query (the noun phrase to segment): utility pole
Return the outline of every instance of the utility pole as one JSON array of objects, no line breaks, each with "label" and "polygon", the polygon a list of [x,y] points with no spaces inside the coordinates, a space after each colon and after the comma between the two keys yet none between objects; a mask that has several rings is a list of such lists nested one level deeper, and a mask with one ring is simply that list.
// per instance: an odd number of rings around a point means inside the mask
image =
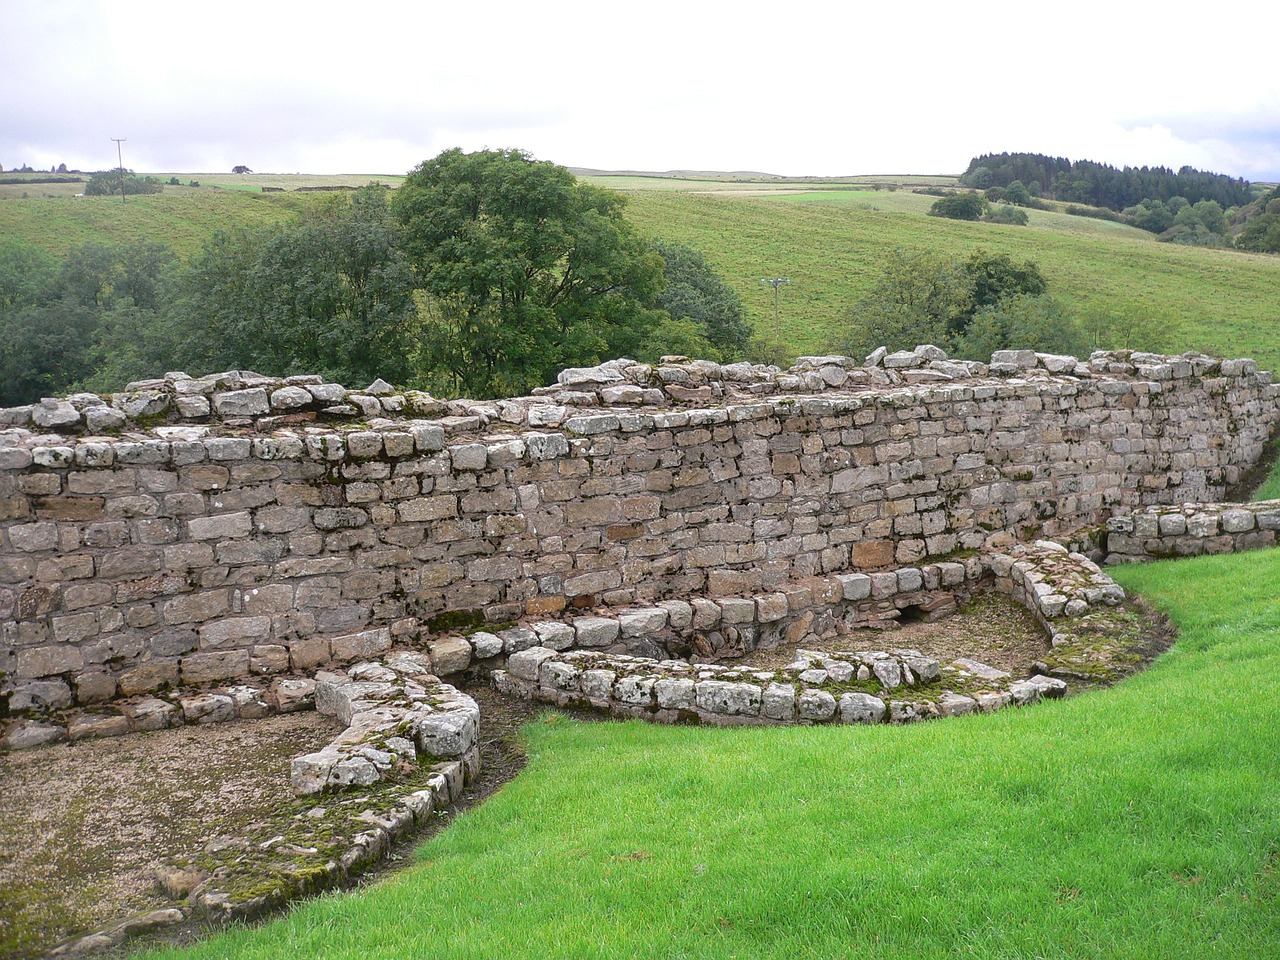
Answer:
[{"label": "utility pole", "polygon": [[782,285],[791,283],[791,278],[777,278],[771,279],[765,278],[761,278],[761,282],[773,287],[775,295],[775,341],[781,344],[780,329],[779,298],[779,292]]},{"label": "utility pole", "polygon": [[122,153],[120,144],[128,138],[109,138],[117,143],[119,167],[118,168],[120,183],[122,200],[122,204],[125,203],[124,169],[122,159]]}]

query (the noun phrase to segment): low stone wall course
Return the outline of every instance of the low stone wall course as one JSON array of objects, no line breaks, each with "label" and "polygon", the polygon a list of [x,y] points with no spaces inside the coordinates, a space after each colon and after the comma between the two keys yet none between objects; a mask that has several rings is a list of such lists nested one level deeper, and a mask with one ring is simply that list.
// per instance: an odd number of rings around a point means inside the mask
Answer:
[{"label": "low stone wall course", "polygon": [[1280,500],[1240,503],[1190,503],[1181,505],[1148,507],[1107,521],[1107,563],[1135,562],[1163,558],[1239,552],[1276,546],[1280,541]]}]

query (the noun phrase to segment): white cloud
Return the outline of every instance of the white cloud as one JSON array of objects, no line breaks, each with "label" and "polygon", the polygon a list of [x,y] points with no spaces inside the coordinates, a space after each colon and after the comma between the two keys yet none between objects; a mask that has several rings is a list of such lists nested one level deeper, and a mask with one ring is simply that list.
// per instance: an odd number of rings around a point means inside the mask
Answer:
[{"label": "white cloud", "polygon": [[[595,167],[752,169],[794,174],[957,172],[978,152],[1024,150],[1118,164],[1193,166],[1253,178],[1280,179],[1280,81],[1265,56],[1233,57],[1183,70],[1188,51],[1206,49],[1189,27],[1162,7],[1089,1],[1045,10],[1003,0],[966,8],[930,3],[899,7],[740,4],[732,8],[658,0],[644,5],[498,0],[468,6],[394,2],[365,8],[321,4],[228,2],[198,9],[157,2],[48,2],[9,10],[0,40],[0,84],[23,95],[7,97],[0,132],[0,164],[114,166],[113,136],[127,136],[126,163],[138,169],[207,171],[245,162],[255,169],[398,173],[448,147],[519,146],[558,163]],[[1263,10],[1254,4],[1229,2],[1214,9],[1220,23]]]}]

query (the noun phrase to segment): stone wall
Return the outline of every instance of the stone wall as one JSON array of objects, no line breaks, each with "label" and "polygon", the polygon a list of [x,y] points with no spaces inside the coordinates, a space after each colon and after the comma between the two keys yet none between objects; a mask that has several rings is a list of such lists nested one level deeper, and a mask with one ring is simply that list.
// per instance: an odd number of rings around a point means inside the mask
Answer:
[{"label": "stone wall", "polygon": [[1275,546],[1280,542],[1280,500],[1246,503],[1190,503],[1173,506],[1158,506],[1143,508],[1123,517],[1112,518],[1107,524],[1107,563],[1114,563],[1206,554],[1232,553]]},{"label": "stone wall", "polygon": [[279,381],[236,372],[196,380],[175,374],[111,397],[83,395],[0,413],[0,691],[9,711],[89,704],[177,685],[206,684],[364,659],[398,642],[417,641],[443,666],[454,650],[433,645],[446,626],[496,624],[699,596],[716,598],[781,593],[807,578],[916,565],[1041,536],[1064,538],[1145,506],[1217,499],[1254,462],[1280,418],[1280,392],[1252,362],[1098,353],[1087,363],[1011,350],[988,365],[951,362],[926,346],[861,367],[844,358],[806,358],[792,370],[676,360],[654,367],[622,361],[563,374],[561,384],[530,397],[484,404],[396,393],[383,383],[355,392],[308,377]]}]

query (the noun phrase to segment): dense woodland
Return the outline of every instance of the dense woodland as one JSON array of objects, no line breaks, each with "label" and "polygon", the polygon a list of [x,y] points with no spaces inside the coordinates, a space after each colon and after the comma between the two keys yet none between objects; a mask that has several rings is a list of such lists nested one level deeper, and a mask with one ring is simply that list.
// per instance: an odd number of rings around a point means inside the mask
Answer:
[{"label": "dense woodland", "polygon": [[1042,197],[1068,203],[1067,213],[1122,222],[1159,235],[1162,241],[1189,245],[1236,248],[1256,252],[1280,252],[1280,230],[1274,229],[1276,209],[1269,206],[1280,194],[1280,190],[1263,193],[1247,181],[1185,167],[1175,171],[1162,167],[1118,168],[1104,164],[1029,153],[1003,153],[974,157],[960,180],[960,184],[984,191],[986,201],[1025,206],[1043,206]]},{"label": "dense woodland", "polygon": [[980,189],[1006,187],[1018,180],[1033,194],[1067,202],[1087,204],[1119,211],[1148,199],[1166,202],[1180,196],[1192,204],[1202,200],[1214,200],[1224,208],[1248,204],[1253,198],[1250,182],[1241,179],[1203,172],[1185,165],[1176,172],[1164,167],[1117,167],[1091,161],[1077,161],[1027,153],[986,154],[973,158],[961,178],[962,184]]}]

